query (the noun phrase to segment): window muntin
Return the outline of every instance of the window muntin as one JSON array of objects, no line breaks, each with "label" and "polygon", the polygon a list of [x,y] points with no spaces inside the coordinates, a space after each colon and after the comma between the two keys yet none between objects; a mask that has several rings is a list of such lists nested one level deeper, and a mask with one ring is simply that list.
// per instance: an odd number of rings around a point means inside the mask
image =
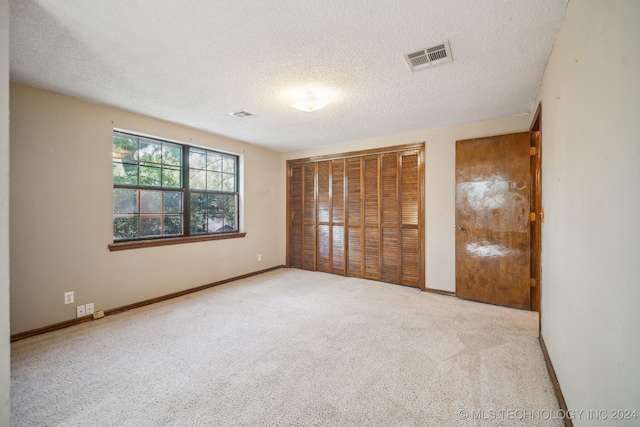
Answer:
[{"label": "window muntin", "polygon": [[113,131],[113,229],[114,241],[123,241],[238,232],[238,175],[238,156],[120,132]]},{"label": "window muntin", "polygon": [[212,191],[235,192],[237,191],[236,179],[237,157],[235,156],[212,152],[194,148],[190,148],[189,153],[190,178],[189,183],[191,190],[207,190]]},{"label": "window muntin", "polygon": [[114,132],[113,139],[113,184],[127,184],[139,186],[182,188],[182,147],[178,144],[131,135],[119,132]]}]

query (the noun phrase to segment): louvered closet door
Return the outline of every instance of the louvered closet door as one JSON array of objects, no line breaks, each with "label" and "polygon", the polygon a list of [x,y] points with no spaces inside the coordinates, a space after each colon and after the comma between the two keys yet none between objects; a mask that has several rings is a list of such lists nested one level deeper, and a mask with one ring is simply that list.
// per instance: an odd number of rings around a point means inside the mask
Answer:
[{"label": "louvered closet door", "polygon": [[344,190],[345,181],[344,160],[317,162],[317,270],[320,271],[341,274],[345,274],[345,231],[344,212],[345,206],[344,199],[345,195]]},{"label": "louvered closet door", "polygon": [[400,284],[412,286],[421,286],[420,280],[423,275],[421,259],[423,243],[420,237],[421,233],[420,226],[420,215],[423,210],[421,204],[422,199],[420,182],[422,178],[420,174],[420,152],[415,151],[411,152],[404,152],[400,157],[401,173],[399,177],[400,185],[400,218],[401,224],[400,231],[401,245]]},{"label": "louvered closet door", "polygon": [[337,274],[345,274],[346,267],[345,262],[345,164],[345,159],[331,160],[331,262],[332,266],[331,271]]},{"label": "louvered closet door", "polygon": [[303,224],[303,169],[301,165],[293,165],[291,169],[290,182],[290,265],[295,268],[302,268],[302,246]]},{"label": "louvered closet door", "polygon": [[377,280],[411,286],[424,287],[424,255],[423,200],[424,196],[423,145],[411,145],[399,149],[376,153],[368,152],[357,155],[350,154],[344,158],[314,161],[309,159],[291,163],[289,190],[290,217],[289,238],[289,264],[293,267]]},{"label": "louvered closet door", "polygon": [[303,177],[303,218],[302,225],[303,229],[302,240],[302,269],[315,271],[316,267],[316,254],[315,250],[316,244],[316,235],[315,231],[316,227],[316,163],[310,163],[302,165]]},{"label": "louvered closet door", "polygon": [[382,242],[382,257],[381,280],[393,283],[399,283],[401,245],[399,245],[400,224],[399,217],[398,179],[399,169],[399,153],[389,153],[381,156],[381,189],[382,187],[381,212],[382,216],[380,230]]},{"label": "louvered closet door", "polygon": [[362,159],[363,163],[364,233],[364,277],[370,279],[381,280],[380,257],[380,233],[379,226],[380,222],[379,173],[379,162],[380,156],[375,155],[373,156],[367,156]]},{"label": "louvered closet door", "polygon": [[346,161],[347,165],[346,177],[347,225],[347,232],[348,236],[347,243],[347,275],[357,277],[364,277],[363,246],[363,212],[362,205],[363,201],[362,182],[362,158],[351,158]]},{"label": "louvered closet door", "polygon": [[331,161],[317,163],[317,183],[318,187],[317,196],[318,200],[317,219],[317,263],[316,267],[318,271],[331,272],[331,210],[330,175]]}]

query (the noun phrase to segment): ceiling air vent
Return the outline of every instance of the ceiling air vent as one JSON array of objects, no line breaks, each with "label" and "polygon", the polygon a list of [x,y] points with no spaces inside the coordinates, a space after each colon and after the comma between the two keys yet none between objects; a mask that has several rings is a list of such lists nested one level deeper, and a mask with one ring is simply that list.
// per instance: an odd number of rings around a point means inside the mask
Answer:
[{"label": "ceiling air vent", "polygon": [[404,55],[407,62],[410,68],[413,72],[418,71],[443,63],[452,61],[452,57],[448,40],[447,41],[439,45],[423,49],[419,51]]},{"label": "ceiling air vent", "polygon": [[253,117],[255,117],[255,114],[249,112],[244,110],[232,113],[229,114],[231,115],[241,119],[245,119]]}]

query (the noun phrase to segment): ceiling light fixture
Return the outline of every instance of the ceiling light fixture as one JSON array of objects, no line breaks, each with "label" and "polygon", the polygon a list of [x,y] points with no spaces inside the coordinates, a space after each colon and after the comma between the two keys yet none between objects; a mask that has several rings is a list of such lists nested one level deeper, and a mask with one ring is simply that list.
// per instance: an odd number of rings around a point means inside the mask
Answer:
[{"label": "ceiling light fixture", "polygon": [[289,92],[289,98],[296,100],[291,106],[301,111],[308,112],[315,111],[324,107],[330,103],[336,97],[336,93],[332,90],[324,88],[304,88],[302,89],[294,89]]}]

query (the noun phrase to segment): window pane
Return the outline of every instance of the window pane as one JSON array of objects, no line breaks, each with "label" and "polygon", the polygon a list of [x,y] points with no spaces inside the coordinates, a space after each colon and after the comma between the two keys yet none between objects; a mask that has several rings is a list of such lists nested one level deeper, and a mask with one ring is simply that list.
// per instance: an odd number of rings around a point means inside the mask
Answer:
[{"label": "window pane", "polygon": [[137,163],[138,157],[138,138],[136,137],[118,133],[114,133],[112,147],[112,153],[114,160],[119,160],[130,163]]},{"label": "window pane", "polygon": [[223,195],[211,194],[213,195],[209,195],[209,212],[222,212],[224,208],[224,197]]},{"label": "window pane", "polygon": [[162,191],[140,191],[140,211],[144,213],[162,213]]},{"label": "window pane", "polygon": [[193,189],[202,189],[202,190],[206,189],[206,172],[204,171],[190,169],[190,188]]},{"label": "window pane", "polygon": [[221,174],[217,172],[207,172],[207,189],[211,191],[218,191],[222,190],[222,174]]},{"label": "window pane", "polygon": [[190,232],[193,234],[201,234],[207,232],[207,215],[204,213],[192,213],[190,217]]},{"label": "window pane", "polygon": [[235,173],[235,168],[236,158],[234,157],[228,156],[224,156],[224,160],[223,171],[229,173]]},{"label": "window pane", "polygon": [[178,213],[182,212],[182,192],[165,192],[164,203],[164,212],[174,213]]},{"label": "window pane", "polygon": [[161,215],[141,215],[140,224],[140,233],[141,237],[153,237],[162,235],[162,219]]},{"label": "window pane", "polygon": [[235,175],[229,174],[223,174],[223,179],[222,190],[231,192],[235,191]]},{"label": "window pane", "polygon": [[207,170],[212,171],[222,171],[222,155],[217,153],[208,153],[207,157],[208,161],[207,166]]},{"label": "window pane", "polygon": [[177,188],[181,187],[181,171],[178,169],[169,169],[163,168],[162,173],[162,187],[172,187]]},{"label": "window pane", "polygon": [[143,139],[140,140],[138,155],[141,162],[148,162],[158,164],[162,164],[162,145],[158,143]]},{"label": "window pane", "polygon": [[209,222],[209,231],[212,232],[222,232],[226,231],[224,228],[224,218],[223,214],[219,213],[210,213],[208,219],[209,219],[208,224]]},{"label": "window pane", "polygon": [[137,190],[133,189],[113,189],[113,213],[137,213],[138,209],[137,196]]},{"label": "window pane", "polygon": [[164,235],[178,235],[182,234],[182,215],[165,215],[164,220]]},{"label": "window pane", "polygon": [[203,170],[206,169],[206,153],[202,151],[191,149],[189,157],[189,164],[190,168],[201,169]]},{"label": "window pane", "polygon": [[180,146],[174,145],[165,144],[163,147],[163,165],[181,166],[181,162],[182,150]]},{"label": "window pane", "polygon": [[161,168],[159,167],[143,165],[140,165],[139,170],[140,168],[140,184],[142,185],[157,186],[161,186]]},{"label": "window pane", "polygon": [[225,230],[229,232],[236,231],[237,231],[237,228],[236,219],[235,215],[227,214],[225,214]]},{"label": "window pane", "polygon": [[202,193],[191,193],[190,207],[191,211],[195,213],[202,213],[207,212],[207,195]]},{"label": "window pane", "polygon": [[224,211],[225,225],[228,227],[229,231],[233,231],[237,230],[237,212],[236,205],[237,195],[225,195]]},{"label": "window pane", "polygon": [[138,227],[137,216],[133,215],[114,215],[113,222],[113,228],[114,240],[129,239],[138,237]]},{"label": "window pane", "polygon": [[114,159],[113,166],[113,183],[128,184],[138,184],[138,166],[136,165],[121,162]]}]

